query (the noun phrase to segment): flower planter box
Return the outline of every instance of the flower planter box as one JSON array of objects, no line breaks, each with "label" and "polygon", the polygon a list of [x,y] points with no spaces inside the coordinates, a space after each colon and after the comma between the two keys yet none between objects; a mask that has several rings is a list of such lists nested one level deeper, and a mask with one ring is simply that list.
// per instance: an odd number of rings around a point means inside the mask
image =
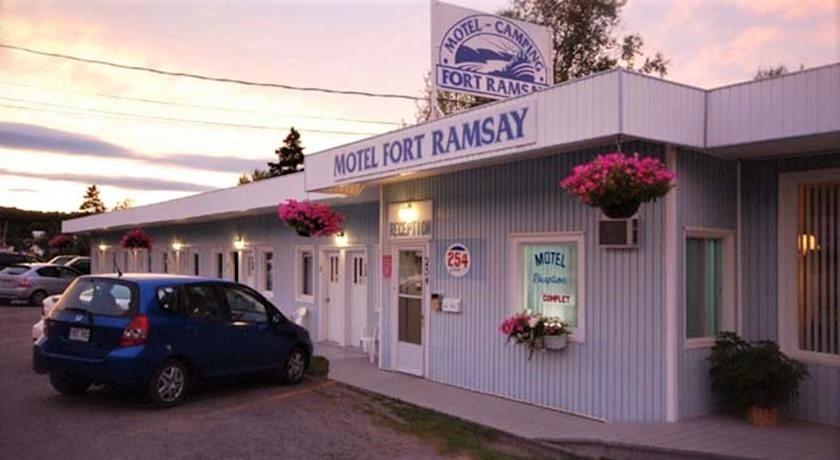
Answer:
[{"label": "flower planter box", "polygon": [[561,350],[567,347],[567,334],[562,335],[557,335],[547,336],[543,337],[543,341],[544,349],[549,350]]},{"label": "flower planter box", "polygon": [[757,427],[771,427],[776,425],[778,420],[778,411],[776,407],[766,408],[755,406],[751,406],[746,412],[747,419],[750,424]]}]

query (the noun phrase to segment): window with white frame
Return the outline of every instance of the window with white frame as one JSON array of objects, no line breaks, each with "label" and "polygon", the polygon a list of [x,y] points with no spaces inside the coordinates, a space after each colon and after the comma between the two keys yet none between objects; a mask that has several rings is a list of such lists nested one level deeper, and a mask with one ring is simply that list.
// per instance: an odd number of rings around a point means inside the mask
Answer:
[{"label": "window with white frame", "polygon": [[514,263],[512,274],[513,309],[519,311],[525,310],[553,317],[558,317],[569,325],[573,332],[572,339],[583,340],[584,275],[583,235],[575,233],[555,233],[557,234],[514,235],[511,239],[511,259]]},{"label": "window with white frame", "polygon": [[685,337],[687,346],[711,346],[717,332],[734,329],[735,276],[734,265],[734,231],[723,229],[688,228],[686,232],[685,247],[684,298]]},{"label": "window with white frame", "polygon": [[224,259],[224,254],[221,252],[215,252],[214,255],[215,274],[216,278],[220,279],[224,279],[224,272],[225,268]]},{"label": "window with white frame", "polygon": [[301,247],[296,249],[295,264],[295,297],[297,301],[306,302],[314,302],[314,248],[310,247]]},{"label": "window with white frame", "polygon": [[273,292],[274,271],[273,268],[274,263],[272,250],[264,252],[262,257],[263,277],[262,287],[264,291],[269,292]]},{"label": "window with white frame", "polygon": [[778,242],[778,295],[779,321],[778,325],[779,343],[785,352],[800,360],[830,366],[840,366],[840,168],[780,174],[779,183]]}]

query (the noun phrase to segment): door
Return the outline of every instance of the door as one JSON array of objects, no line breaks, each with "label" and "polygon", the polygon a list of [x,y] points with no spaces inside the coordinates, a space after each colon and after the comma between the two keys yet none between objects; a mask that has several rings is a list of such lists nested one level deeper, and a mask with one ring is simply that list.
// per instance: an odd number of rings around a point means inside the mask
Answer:
[{"label": "door", "polygon": [[176,350],[187,355],[200,370],[203,375],[210,376],[225,375],[233,365],[240,363],[238,357],[234,355],[233,348],[240,341],[236,331],[232,326],[225,309],[220,290],[212,284],[203,283],[174,288],[164,288],[164,292],[170,290],[178,292],[176,305],[168,307],[161,305],[165,309],[170,310],[174,309],[173,313],[177,313],[182,324],[172,322],[172,331],[168,334]]},{"label": "door", "polygon": [[424,247],[420,246],[396,247],[394,257],[396,264],[397,283],[395,295],[397,340],[395,352],[396,370],[422,376],[424,368],[424,326],[426,283],[424,265],[426,260]]},{"label": "door", "polygon": [[367,272],[367,258],[364,251],[348,251],[347,256],[349,263],[349,300],[350,328],[350,345],[360,348],[364,329],[367,324],[368,297]]},{"label": "door", "polygon": [[326,340],[340,344],[344,344],[345,336],[344,331],[345,319],[343,303],[342,280],[340,267],[341,257],[340,251],[325,251],[323,276],[326,288],[325,291],[324,306],[326,323]]},{"label": "door", "polygon": [[257,289],[256,280],[256,265],[255,254],[253,250],[241,251],[242,263],[242,275],[241,277],[242,283],[252,288]]},{"label": "door", "polygon": [[279,359],[273,354],[268,352],[267,348],[270,344],[270,337],[271,333],[267,307],[257,295],[244,288],[229,286],[224,286],[222,289],[230,318],[234,341],[231,343],[230,350],[234,358],[233,372],[247,372],[276,366]]}]

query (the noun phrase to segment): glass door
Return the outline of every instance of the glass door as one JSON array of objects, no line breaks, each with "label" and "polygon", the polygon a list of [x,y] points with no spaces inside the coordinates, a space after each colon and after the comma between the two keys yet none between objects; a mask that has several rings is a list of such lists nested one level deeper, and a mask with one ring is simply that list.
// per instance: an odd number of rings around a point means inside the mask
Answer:
[{"label": "glass door", "polygon": [[424,354],[423,337],[425,302],[424,248],[398,248],[396,252],[397,270],[396,310],[397,333],[396,364],[397,370],[418,375],[423,375]]}]

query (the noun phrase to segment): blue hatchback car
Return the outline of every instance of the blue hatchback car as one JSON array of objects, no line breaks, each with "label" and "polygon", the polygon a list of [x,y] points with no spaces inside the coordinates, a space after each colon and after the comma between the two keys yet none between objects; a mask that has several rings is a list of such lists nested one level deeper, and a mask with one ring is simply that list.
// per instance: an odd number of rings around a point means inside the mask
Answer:
[{"label": "blue hatchback car", "polygon": [[51,384],[59,393],[74,395],[83,393],[93,384],[106,384],[142,390],[153,404],[165,407],[177,405],[185,398],[191,384],[202,380],[256,372],[270,372],[280,383],[296,383],[301,380],[312,356],[312,346],[308,331],[285,318],[270,302],[249,287],[226,281],[193,277],[150,274],[80,276],[67,289],[59,302],[45,320],[45,335],[33,345],[33,366],[36,372],[49,374]]}]

